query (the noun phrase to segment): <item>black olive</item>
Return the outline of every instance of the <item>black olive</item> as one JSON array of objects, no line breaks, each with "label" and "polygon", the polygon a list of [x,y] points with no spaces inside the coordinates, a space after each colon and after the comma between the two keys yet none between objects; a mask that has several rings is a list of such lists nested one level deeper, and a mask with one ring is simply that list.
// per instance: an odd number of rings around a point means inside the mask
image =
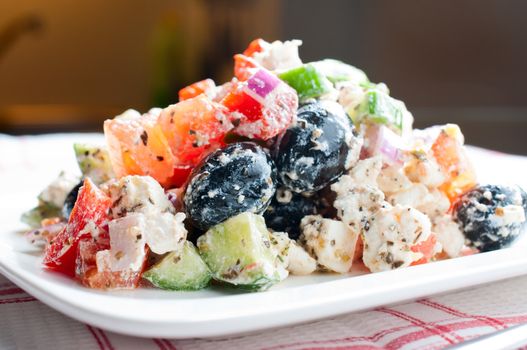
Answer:
[{"label": "black olive", "polygon": [[278,171],[279,181],[288,188],[296,192],[315,192],[335,181],[348,169],[354,165],[358,159],[362,141],[356,133],[351,120],[339,104],[327,101],[318,101],[304,105],[298,110],[296,122],[277,139],[272,152]]},{"label": "black olive", "polygon": [[317,208],[313,199],[291,191],[285,188],[279,188],[276,193],[267,209],[264,213],[265,222],[268,227],[276,231],[286,232],[291,239],[297,239],[300,234],[300,221],[304,216],[317,214]]},{"label": "black olive", "polygon": [[185,210],[190,221],[193,225],[202,230],[206,230],[210,227],[238,214],[247,211],[259,214],[265,211],[276,190],[276,169],[272,160],[263,148],[252,142],[241,142],[231,144],[224,148],[213,152],[196,166],[190,176],[183,200]]},{"label": "black olive", "polygon": [[[467,244],[483,252],[488,251],[496,250],[506,246],[513,242],[523,232],[525,220],[518,220],[518,216],[521,216],[521,208],[526,215],[527,209],[525,193],[522,189],[517,186],[489,185],[480,185],[463,194],[454,205],[454,217],[465,236]],[[520,209],[520,213],[513,214],[514,218],[510,220],[506,217],[511,209],[511,206],[516,206],[516,210]]]},{"label": "black olive", "polygon": [[82,181],[81,181],[70,191],[66,197],[65,201],[62,208],[62,214],[65,219],[68,220],[77,200],[78,195],[79,191],[82,186],[84,182]]}]

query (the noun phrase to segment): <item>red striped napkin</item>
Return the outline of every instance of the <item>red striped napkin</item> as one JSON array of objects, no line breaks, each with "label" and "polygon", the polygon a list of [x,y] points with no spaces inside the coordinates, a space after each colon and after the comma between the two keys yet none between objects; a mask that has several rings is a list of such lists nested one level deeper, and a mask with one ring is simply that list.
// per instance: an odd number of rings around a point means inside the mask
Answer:
[{"label": "red striped napkin", "polygon": [[380,308],[365,312],[351,314],[308,324],[261,332],[241,337],[210,340],[176,340],[135,338],[112,333],[72,320],[49,308],[0,276],[0,349],[99,349],[103,350],[120,349],[200,350],[255,349],[277,350],[324,349],[439,349],[519,324],[527,322],[527,276],[503,281],[447,295],[428,298],[400,305]]}]

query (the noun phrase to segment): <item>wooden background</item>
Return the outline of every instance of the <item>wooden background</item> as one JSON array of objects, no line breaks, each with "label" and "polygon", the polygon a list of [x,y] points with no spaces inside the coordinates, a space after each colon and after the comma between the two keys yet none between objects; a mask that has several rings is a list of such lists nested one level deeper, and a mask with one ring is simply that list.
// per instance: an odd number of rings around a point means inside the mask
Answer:
[{"label": "wooden background", "polygon": [[102,120],[128,107],[144,110],[153,105],[175,102],[177,90],[185,83],[210,76],[221,81],[231,75],[232,53],[241,50],[251,38],[259,36],[269,39],[303,38],[302,58],[306,61],[329,57],[340,58],[365,70],[372,80],[387,82],[394,96],[405,101],[420,127],[436,123],[455,122],[461,125],[469,143],[527,155],[527,68],[527,2],[518,0],[462,0],[458,1],[404,0],[393,1],[385,0],[215,0],[116,0],[110,1],[19,0],[0,2],[0,132],[19,133],[98,129]]}]

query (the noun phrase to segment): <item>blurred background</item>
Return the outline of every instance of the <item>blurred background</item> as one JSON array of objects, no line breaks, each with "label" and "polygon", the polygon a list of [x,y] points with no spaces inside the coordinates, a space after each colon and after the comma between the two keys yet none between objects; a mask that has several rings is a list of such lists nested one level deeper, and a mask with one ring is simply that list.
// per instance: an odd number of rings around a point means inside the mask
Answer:
[{"label": "blurred background", "polygon": [[102,0],[80,1],[58,0],[18,0],[0,2],[0,132],[15,134],[67,131],[101,131],[103,119],[112,117],[128,107],[146,111],[152,106],[163,106],[177,102],[177,91],[189,83],[209,77],[221,82],[232,77],[232,55],[242,51],[253,38],[261,37],[267,40],[302,38],[301,58],[306,62],[327,57],[340,59],[364,69],[372,81],[387,83],[394,97],[404,100],[416,119],[416,127],[449,122],[459,123],[469,143],[519,154],[527,154],[527,20],[527,2],[518,0],[460,0],[453,2],[425,0],[229,0]]}]

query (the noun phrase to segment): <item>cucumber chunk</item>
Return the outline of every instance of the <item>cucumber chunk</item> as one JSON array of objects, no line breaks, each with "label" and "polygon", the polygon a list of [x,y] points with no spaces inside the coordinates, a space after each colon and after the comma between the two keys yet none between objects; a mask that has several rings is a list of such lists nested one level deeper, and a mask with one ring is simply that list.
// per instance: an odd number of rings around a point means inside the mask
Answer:
[{"label": "cucumber chunk", "polygon": [[310,64],[308,64],[283,72],[278,75],[280,79],[281,79],[296,90],[300,100],[304,100],[318,97],[330,92],[333,88],[330,81],[314,66]]},{"label": "cucumber chunk", "polygon": [[201,255],[211,270],[214,279],[232,284],[242,289],[250,291],[261,291],[269,288],[286,277],[288,273],[280,262],[276,251],[271,247],[270,236],[265,224],[263,217],[249,212],[240,214],[212,227],[203,235],[199,238],[197,244]]},{"label": "cucumber chunk", "polygon": [[62,215],[61,209],[51,204],[43,202],[40,202],[38,206],[22,214],[21,219],[20,220],[32,228],[37,228],[41,227],[41,221],[44,219],[54,217],[61,217]]},{"label": "cucumber chunk", "polygon": [[143,274],[143,277],[149,281],[155,286],[162,289],[171,290],[198,290],[206,287],[209,283],[211,279],[211,272],[200,256],[195,246],[190,241],[185,241],[183,248],[181,252],[172,252],[167,255],[160,261]]},{"label": "cucumber chunk", "polygon": [[365,72],[355,67],[340,61],[333,59],[323,59],[325,60],[317,61],[310,64],[320,71],[327,79],[334,83],[342,81],[349,81],[353,82],[357,84],[368,84],[369,80]]},{"label": "cucumber chunk", "polygon": [[386,92],[379,89],[371,89],[366,91],[362,102],[355,110],[347,111],[355,124],[359,125],[362,123],[367,122],[385,125],[400,135],[410,128],[413,122],[413,118],[411,114],[406,108],[405,104],[401,101],[389,96]]},{"label": "cucumber chunk", "polygon": [[114,177],[108,153],[106,149],[102,147],[88,144],[75,143],[74,146],[75,155],[80,169],[84,177],[88,177],[96,184],[104,183]]}]

